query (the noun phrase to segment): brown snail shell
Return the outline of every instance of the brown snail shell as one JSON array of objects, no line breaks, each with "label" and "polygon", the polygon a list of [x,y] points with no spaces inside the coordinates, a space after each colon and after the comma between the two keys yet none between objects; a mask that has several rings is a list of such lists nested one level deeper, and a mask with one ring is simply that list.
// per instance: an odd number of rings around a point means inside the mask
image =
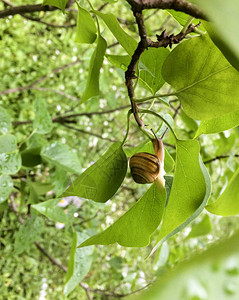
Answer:
[{"label": "brown snail shell", "polygon": [[131,171],[132,176],[135,182],[141,184],[145,184],[154,182],[158,176],[160,171],[160,162],[159,158],[155,155],[150,153],[144,152],[139,152],[141,153],[137,153],[131,157],[129,163]]}]

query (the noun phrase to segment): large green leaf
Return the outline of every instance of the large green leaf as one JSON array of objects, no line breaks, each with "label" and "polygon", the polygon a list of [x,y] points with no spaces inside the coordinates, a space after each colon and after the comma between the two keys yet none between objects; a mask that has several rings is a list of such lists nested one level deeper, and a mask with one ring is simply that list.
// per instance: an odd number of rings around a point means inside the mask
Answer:
[{"label": "large green leaf", "polygon": [[79,159],[76,153],[72,151],[72,150],[69,146],[58,141],[54,142],[52,142],[44,146],[41,151],[41,155],[43,158],[51,163],[56,166],[59,166],[66,171],[71,172],[80,173],[81,171],[81,164]]},{"label": "large green leaf", "polygon": [[126,174],[127,168],[127,159],[122,149],[122,145],[119,143],[114,143],[108,150],[100,159],[81,174],[64,193],[63,196],[77,196],[92,200],[98,202],[105,202],[111,198],[115,194],[122,182]]},{"label": "large green leaf", "polygon": [[190,259],[185,260],[173,270],[163,274],[155,283],[153,287],[144,292],[138,296],[133,295],[128,299],[133,300],[143,300],[147,299],[154,300],[210,300],[235,300],[239,299],[239,288],[238,284],[239,280],[239,255],[238,251],[239,247],[239,234],[237,234],[230,238],[214,244],[212,247],[203,253],[197,253]]},{"label": "large green leaf", "polygon": [[222,52],[232,65],[239,71],[239,51],[238,53],[239,46],[239,42],[238,38],[236,38],[239,34],[239,22],[238,18],[239,8],[239,2],[236,0],[225,1],[223,0],[215,0],[205,1],[197,0],[195,1],[198,5],[205,13],[209,19],[212,23],[208,24],[204,23],[204,25],[208,31],[212,39]]},{"label": "large green leaf", "polygon": [[237,99],[239,95],[239,74],[228,62],[218,49],[211,41],[207,35],[196,37],[182,43],[176,47],[168,56],[163,66],[162,73],[165,80],[174,87],[175,92],[183,106],[185,113],[195,119],[204,120],[214,118],[239,109],[239,102]]},{"label": "large green leaf", "polygon": [[32,244],[32,243],[38,239],[44,229],[44,222],[41,218],[36,216],[32,216],[31,218],[26,220],[17,233],[16,233],[14,246],[15,250],[15,254],[20,254],[28,249]]},{"label": "large green leaf", "polygon": [[64,292],[65,296],[69,295],[73,290],[85,276],[89,271],[91,266],[92,260],[92,254],[94,247],[92,246],[84,248],[77,248],[77,244],[78,245],[84,241],[89,236],[84,232],[74,232],[73,235],[72,247],[68,264],[66,279],[66,283],[64,288]]},{"label": "large green leaf", "polygon": [[126,51],[131,57],[137,47],[137,42],[122,29],[116,17],[112,14],[110,13],[106,14],[96,11],[93,12],[100,17],[105,23],[117,40],[120,44]]},{"label": "large green leaf", "polygon": [[4,108],[0,107],[0,133],[4,134],[8,133],[11,129],[11,122],[10,117],[8,113]]},{"label": "large green leaf", "polygon": [[97,36],[96,32],[96,27],[91,15],[90,14],[88,11],[79,6],[78,7],[77,25],[76,42],[81,43],[92,44],[95,40]]},{"label": "large green leaf", "polygon": [[236,215],[239,214],[239,168],[232,177],[229,182],[226,188],[216,201],[206,206],[206,209],[210,212],[217,215],[226,216]]},{"label": "large green leaf", "polygon": [[64,211],[62,207],[59,206],[60,199],[56,198],[57,199],[53,199],[42,202],[41,203],[32,205],[31,208],[35,209],[35,210],[44,215],[52,220],[56,222],[65,223],[63,224],[68,223],[69,220],[67,215]]},{"label": "large green leaf", "polygon": [[18,171],[21,167],[21,157],[18,150],[17,143],[15,136],[11,135],[2,135],[4,136],[0,136],[0,174],[14,174],[18,172]]},{"label": "large green leaf", "polygon": [[34,108],[35,118],[33,122],[33,127],[36,131],[36,133],[43,134],[49,133],[52,129],[52,121],[49,113],[47,109],[46,104],[44,99],[40,98],[41,99],[36,99],[34,102]]},{"label": "large green leaf", "polygon": [[101,233],[94,236],[90,238],[80,245],[82,247],[90,245],[99,244],[105,245],[112,244],[116,242],[122,246],[135,247],[140,247],[147,246],[150,241],[150,237],[160,224],[163,215],[166,199],[166,189],[164,188],[158,189],[154,182],[149,189],[133,207],[129,210],[112,225]]},{"label": "large green leaf", "polygon": [[157,241],[165,240],[183,228],[193,220],[203,209],[210,195],[211,187],[210,179],[205,167],[202,163],[199,154],[200,149],[199,144],[196,140],[178,140],[176,144],[177,149],[176,156],[175,174],[169,200],[165,212],[162,225],[159,234]]},{"label": "large green leaf", "polygon": [[140,79],[139,83],[153,94],[155,94],[165,82],[161,74],[161,72],[162,66],[165,60],[169,53],[170,53],[168,49],[162,48],[149,48],[148,50],[144,51],[142,55],[140,60],[146,68],[147,69],[141,69],[140,72]]},{"label": "large green leaf", "polygon": [[125,71],[126,71],[131,59],[129,55],[108,55],[106,54],[107,59],[116,67],[120,68]]},{"label": "large green leaf", "polygon": [[197,137],[203,133],[206,134],[216,133],[224,131],[230,129],[239,125],[239,110],[237,110],[237,111],[220,116],[216,118],[211,119],[202,121],[196,133],[195,137]]},{"label": "large green leaf", "polygon": [[174,9],[167,9],[168,13],[181,25],[184,26],[187,22],[189,18],[189,15],[186,14],[182,12],[173,10]]},{"label": "large green leaf", "polygon": [[100,71],[103,61],[107,45],[105,40],[102,36],[98,36],[96,49],[95,50],[92,55],[88,72],[88,74],[86,86],[84,93],[83,92],[81,103],[85,102],[85,101],[94,96],[98,96],[99,94],[99,79]]},{"label": "large green leaf", "polygon": [[64,10],[66,5],[68,1],[69,0],[44,0],[42,5],[51,5],[61,9],[63,12]]},{"label": "large green leaf", "polygon": [[13,188],[13,183],[12,178],[8,175],[0,175],[0,203],[4,202],[9,196]]}]

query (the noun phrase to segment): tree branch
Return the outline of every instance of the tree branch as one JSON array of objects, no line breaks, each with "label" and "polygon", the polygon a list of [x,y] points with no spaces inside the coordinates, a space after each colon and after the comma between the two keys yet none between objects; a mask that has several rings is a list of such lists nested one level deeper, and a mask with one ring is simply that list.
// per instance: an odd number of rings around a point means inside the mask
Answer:
[{"label": "tree branch", "polygon": [[31,5],[15,6],[5,10],[0,11],[0,18],[5,18],[11,15],[12,16],[18,14],[30,13],[44,11],[53,11],[58,9],[58,8],[51,6],[42,6],[42,4],[34,4],[36,5]]},{"label": "tree branch", "polygon": [[198,7],[191,3],[186,0],[127,0],[128,2],[131,6],[133,11],[141,11],[145,9],[151,9],[155,8],[162,9],[172,9],[176,11],[180,11],[190,15],[196,18],[207,20],[207,18],[205,15]]},{"label": "tree branch", "polygon": [[[232,155],[219,155],[221,156],[217,156],[208,160],[204,161],[204,164],[207,164],[212,162],[216,160],[224,159],[229,157]],[[233,157],[239,157],[239,154],[234,154]]]}]

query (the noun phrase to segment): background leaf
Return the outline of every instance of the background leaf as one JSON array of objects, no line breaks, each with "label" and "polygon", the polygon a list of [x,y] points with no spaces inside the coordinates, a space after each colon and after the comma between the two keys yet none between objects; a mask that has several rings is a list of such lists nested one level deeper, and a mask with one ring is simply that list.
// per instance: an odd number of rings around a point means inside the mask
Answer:
[{"label": "background leaf", "polygon": [[211,232],[212,228],[212,224],[209,216],[206,214],[199,223],[193,225],[190,232],[187,237],[188,238],[194,238],[200,236],[205,235]]},{"label": "background leaf", "polygon": [[102,19],[115,37],[120,44],[126,51],[130,56],[132,56],[137,46],[137,42],[122,29],[116,17],[112,14],[110,13],[106,14],[96,11],[93,12]]},{"label": "background leaf", "polygon": [[69,295],[71,292],[79,283],[85,276],[89,271],[91,266],[92,260],[92,254],[94,247],[92,246],[84,248],[77,248],[78,244],[83,242],[88,236],[85,232],[74,232],[73,235],[72,247],[68,264],[66,279],[66,283],[64,288],[64,292],[65,296]]},{"label": "background leaf", "polygon": [[81,164],[79,159],[76,153],[72,151],[72,150],[69,146],[58,141],[54,142],[52,142],[45,145],[42,149],[41,154],[42,158],[43,158],[52,164],[60,167],[66,171],[71,172],[80,173],[81,171]]},{"label": "background leaf", "polygon": [[11,132],[11,122],[10,117],[8,113],[4,108],[0,107],[0,132],[3,134],[7,134],[10,130]]},{"label": "background leaf", "polygon": [[182,43],[171,52],[163,65],[162,74],[165,80],[173,86],[186,114],[192,118],[202,120],[214,118],[239,109],[239,103],[236,96],[239,95],[239,74],[228,62],[221,53],[210,40],[208,36],[196,37]]},{"label": "background leaf", "polygon": [[170,53],[168,49],[162,48],[149,48],[148,50],[144,51],[142,55],[140,60],[144,65],[147,69],[146,70],[142,69],[140,71],[140,82],[139,80],[140,85],[147,89],[148,90],[153,94],[155,94],[165,82],[161,74],[161,72],[162,66],[165,60],[169,53]]},{"label": "background leaf", "polygon": [[89,12],[78,5],[77,27],[76,40],[77,43],[81,43],[92,44],[95,40],[97,36],[96,32],[96,27],[91,15]]},{"label": "background leaf", "polygon": [[99,79],[100,71],[103,61],[107,45],[105,40],[102,36],[98,36],[96,49],[95,50],[91,58],[90,63],[87,80],[86,87],[84,93],[83,92],[81,103],[85,102],[85,101],[94,96],[98,96],[99,94]]},{"label": "background leaf", "polygon": [[12,178],[8,175],[0,175],[0,203],[4,202],[9,196],[10,195],[13,188],[13,183]]},{"label": "background leaf", "polygon": [[206,206],[206,209],[210,212],[217,215],[226,216],[236,215],[239,214],[239,169],[238,169],[233,176],[229,182],[226,188],[216,201]]},{"label": "background leaf", "polygon": [[42,5],[50,5],[60,8],[63,12],[64,10],[68,0],[44,0]]},{"label": "background leaf", "polygon": [[18,171],[21,167],[21,157],[18,150],[17,143],[15,136],[11,135],[2,135],[4,136],[0,136],[0,174],[14,174],[18,172]]},{"label": "background leaf", "polygon": [[133,207],[129,210],[112,225],[101,233],[94,236],[90,238],[80,245],[81,247],[98,244],[105,245],[112,244],[116,242],[122,246],[133,247],[140,247],[147,246],[150,241],[150,237],[159,225],[161,221],[163,215],[166,198],[166,190],[164,189],[159,190],[154,182],[149,189]]},{"label": "background leaf", "polygon": [[20,254],[25,251],[29,249],[33,242],[37,240],[40,236],[44,229],[44,222],[41,218],[36,216],[32,216],[31,218],[26,220],[17,233],[16,233],[14,246],[15,250],[15,254],[19,255]]},{"label": "background leaf", "polygon": [[32,205],[31,207],[48,218],[49,218],[56,222],[64,223],[65,224],[69,222],[68,217],[66,213],[64,211],[62,207],[58,206],[58,204],[60,201],[60,199],[56,198],[58,199],[53,199],[42,202],[41,203]]},{"label": "background leaf", "polygon": [[43,134],[49,133],[52,129],[52,122],[51,117],[47,109],[46,104],[44,99],[36,99],[34,102],[34,106],[35,118],[33,122],[33,127],[36,131],[36,133]]},{"label": "background leaf", "polygon": [[92,200],[98,202],[105,202],[111,198],[115,193],[118,189],[124,179],[127,169],[127,159],[122,149],[122,145],[119,143],[114,143],[108,150],[100,159],[81,174],[63,194],[65,196],[77,196]]}]

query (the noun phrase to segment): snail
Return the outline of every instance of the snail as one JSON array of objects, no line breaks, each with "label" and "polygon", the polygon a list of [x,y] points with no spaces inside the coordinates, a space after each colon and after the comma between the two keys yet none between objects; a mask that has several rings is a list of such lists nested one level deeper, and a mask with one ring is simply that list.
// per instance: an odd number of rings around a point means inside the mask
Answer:
[{"label": "snail", "polygon": [[133,155],[130,159],[129,163],[132,177],[136,183],[143,184],[152,183],[156,180],[164,186],[165,182],[163,176],[165,174],[164,167],[164,151],[163,144],[161,139],[158,139],[155,135],[155,139],[152,140],[155,154],[144,152],[140,152]]}]

